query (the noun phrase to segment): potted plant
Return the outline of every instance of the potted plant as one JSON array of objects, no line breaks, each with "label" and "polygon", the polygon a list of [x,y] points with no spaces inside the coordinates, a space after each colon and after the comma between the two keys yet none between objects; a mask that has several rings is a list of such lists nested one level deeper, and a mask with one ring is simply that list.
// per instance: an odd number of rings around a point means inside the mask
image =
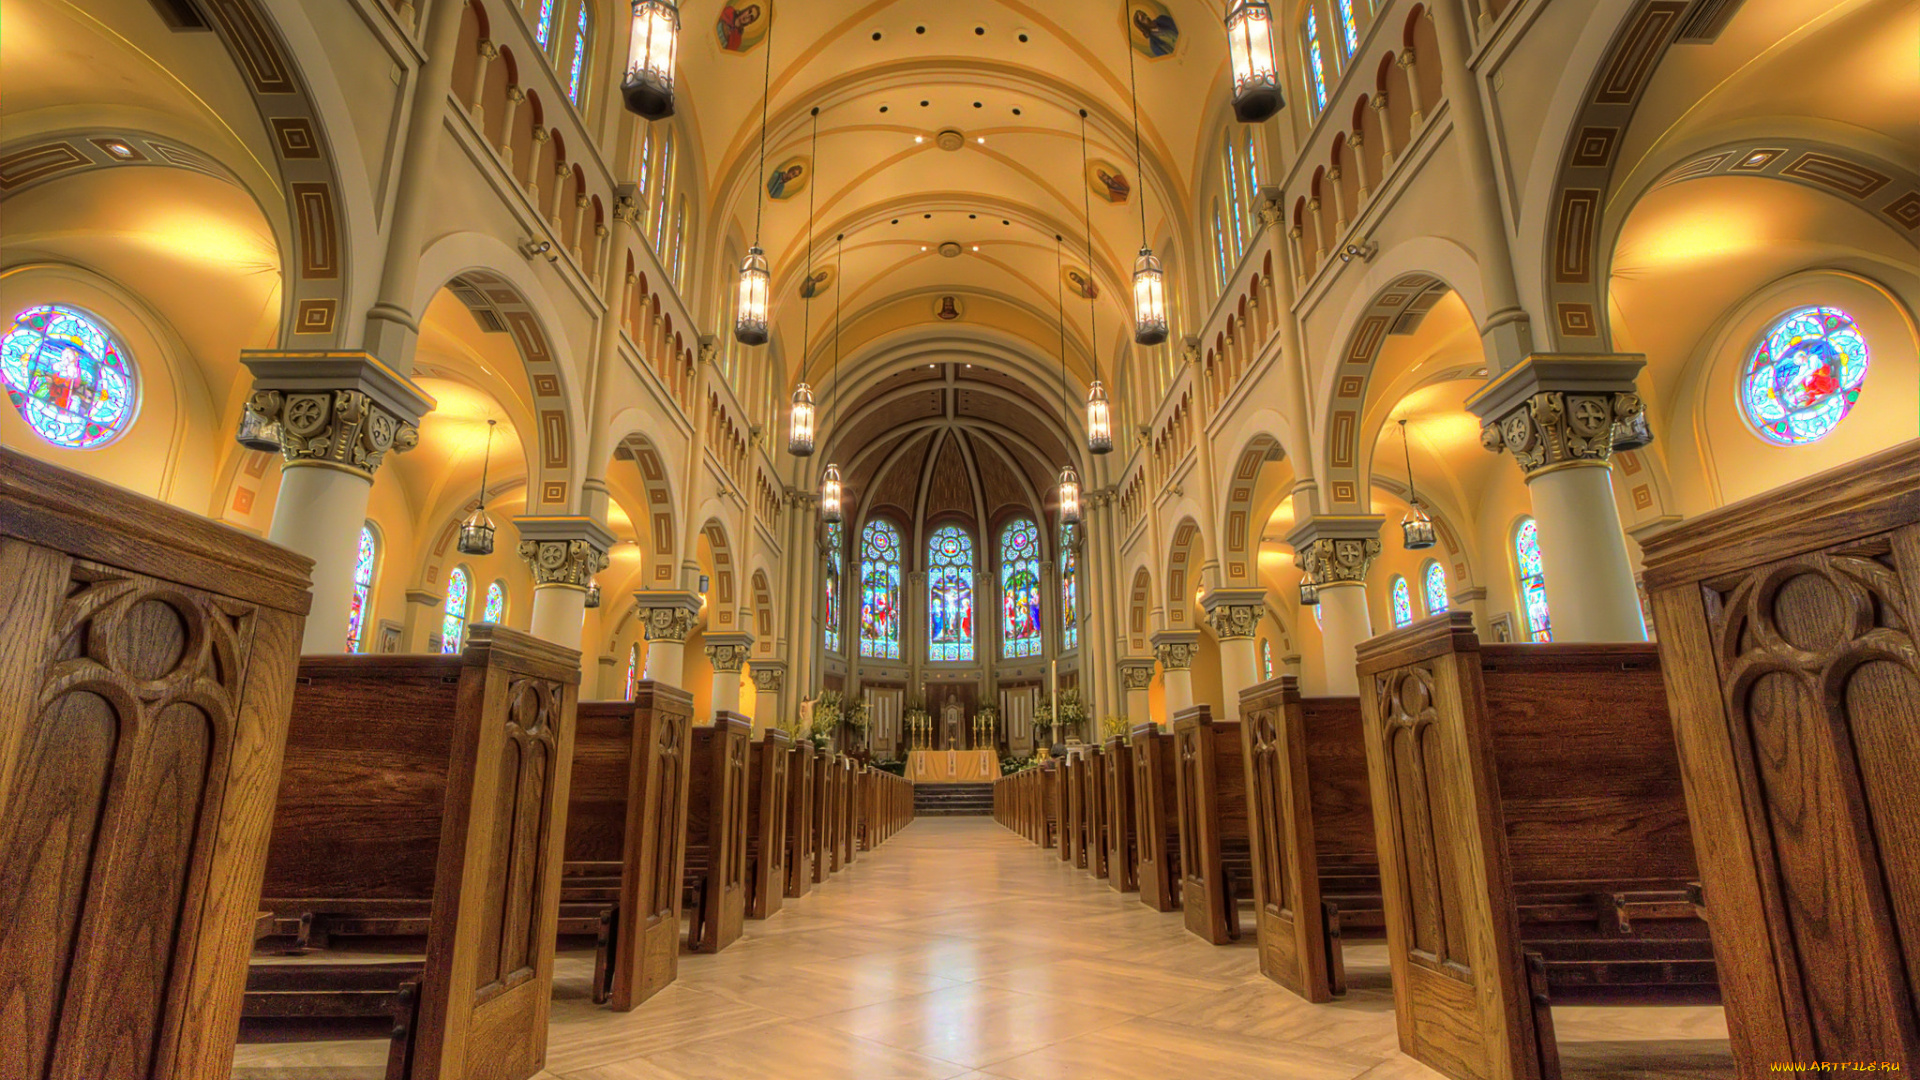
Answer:
[{"label": "potted plant", "polygon": [[1101,721],[1103,737],[1107,739],[1118,737],[1125,742],[1128,738],[1132,722],[1126,716],[1108,716]]},{"label": "potted plant", "polygon": [[1060,692],[1058,696],[1059,700],[1054,717],[1054,727],[1064,735],[1071,732],[1077,737],[1079,732],[1085,731],[1086,712],[1077,689],[1067,689]]}]

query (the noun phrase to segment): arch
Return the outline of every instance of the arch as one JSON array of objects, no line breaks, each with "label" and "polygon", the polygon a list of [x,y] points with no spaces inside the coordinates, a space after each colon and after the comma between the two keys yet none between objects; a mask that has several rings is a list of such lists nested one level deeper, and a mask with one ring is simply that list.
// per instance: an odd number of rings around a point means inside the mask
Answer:
[{"label": "arch", "polygon": [[1152,584],[1153,576],[1145,565],[1140,565],[1135,570],[1128,596],[1127,636],[1130,643],[1132,656],[1149,656],[1148,647],[1153,628],[1151,624],[1151,612],[1153,605]]},{"label": "arch", "polygon": [[1189,516],[1180,519],[1172,531],[1169,545],[1166,580],[1165,624],[1168,630],[1189,630],[1193,624],[1191,614],[1194,604],[1193,587],[1198,578],[1200,568],[1206,557],[1204,536],[1196,518]]},{"label": "arch", "polygon": [[860,615],[859,620],[858,649],[860,656],[882,660],[900,660],[904,658],[904,591],[906,548],[901,529],[889,516],[873,516],[861,527],[859,547],[855,554]]},{"label": "arch", "polygon": [[771,657],[776,643],[773,597],[768,575],[764,568],[755,568],[751,579],[753,622],[753,632],[756,638],[757,652]]},{"label": "arch", "polygon": [[1286,492],[1273,492],[1266,498],[1259,498],[1265,465],[1284,461],[1287,456],[1284,442],[1272,431],[1285,429],[1284,421],[1269,410],[1262,410],[1263,415],[1251,417],[1241,429],[1251,431],[1233,461],[1222,506],[1221,545],[1223,567],[1228,583],[1236,587],[1251,587],[1257,582],[1257,561],[1260,534],[1267,517],[1286,496]]},{"label": "arch", "polygon": [[1393,626],[1399,628],[1410,625],[1416,617],[1409,581],[1402,575],[1395,574],[1389,583],[1389,603]]},{"label": "arch", "polygon": [[1023,507],[1009,514],[995,532],[995,569],[1001,617],[999,621],[1000,657],[1009,660],[1036,657],[1041,654],[1046,620],[1042,614],[1044,604],[1041,568],[1044,556],[1039,522]]},{"label": "arch", "polygon": [[1446,569],[1438,559],[1429,559],[1423,565],[1421,571],[1421,589],[1424,609],[1428,617],[1450,611],[1451,603]]},{"label": "arch", "polygon": [[353,580],[353,595],[350,602],[346,652],[351,653],[367,652],[368,632],[373,623],[371,617],[384,547],[378,527],[371,519],[364,522],[361,530]]},{"label": "arch", "polygon": [[927,660],[934,663],[953,662],[971,663],[977,659],[978,619],[978,592],[974,583],[979,564],[978,545],[973,531],[955,520],[931,528],[924,547],[925,554],[924,573],[927,584]]},{"label": "arch", "polygon": [[646,587],[656,589],[670,589],[681,561],[678,550],[678,531],[675,524],[671,474],[663,457],[649,438],[635,431],[628,434],[615,445],[614,459],[633,461],[641,480],[645,501],[644,518],[650,543],[651,569],[647,572]]},{"label": "arch", "polygon": [[735,561],[726,527],[718,517],[709,517],[701,528],[701,536],[705,539],[712,562],[712,577],[708,608],[708,632],[732,632],[744,629],[735,625],[738,616],[735,577]]}]

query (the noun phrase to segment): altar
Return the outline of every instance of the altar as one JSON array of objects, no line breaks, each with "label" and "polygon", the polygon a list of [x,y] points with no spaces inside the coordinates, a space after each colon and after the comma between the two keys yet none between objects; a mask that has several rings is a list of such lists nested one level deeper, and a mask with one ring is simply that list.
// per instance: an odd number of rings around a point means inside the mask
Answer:
[{"label": "altar", "polygon": [[983,748],[975,750],[914,750],[909,753],[906,778],[917,784],[960,783],[979,783],[992,782],[1001,776],[999,760],[995,750]]}]

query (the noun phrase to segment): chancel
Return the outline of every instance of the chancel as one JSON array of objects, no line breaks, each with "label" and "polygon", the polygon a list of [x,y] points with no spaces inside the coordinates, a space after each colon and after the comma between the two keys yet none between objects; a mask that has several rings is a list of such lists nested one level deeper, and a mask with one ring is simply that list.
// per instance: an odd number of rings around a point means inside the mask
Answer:
[{"label": "chancel", "polygon": [[755,0],[0,0],[0,1002],[0,1080],[688,1080],[715,1077],[1688,1080],[1920,1069],[1920,0]]}]

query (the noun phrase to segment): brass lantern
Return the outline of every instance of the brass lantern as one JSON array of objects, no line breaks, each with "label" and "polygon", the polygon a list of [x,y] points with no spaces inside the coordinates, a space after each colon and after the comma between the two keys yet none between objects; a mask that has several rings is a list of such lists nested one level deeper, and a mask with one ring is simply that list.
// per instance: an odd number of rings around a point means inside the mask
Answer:
[{"label": "brass lantern", "polygon": [[764,345],[769,340],[769,320],[768,316],[770,273],[763,249],[756,244],[751,248],[741,267],[739,277],[738,302],[734,332],[736,340],[748,346]]},{"label": "brass lantern", "polygon": [[837,465],[830,463],[825,470],[821,483],[820,494],[822,520],[828,523],[837,523],[843,520],[841,475]]},{"label": "brass lantern", "polygon": [[1076,471],[1071,464],[1066,464],[1059,474],[1060,508],[1060,521],[1065,524],[1078,524],[1081,520],[1081,485]]},{"label": "brass lantern", "polygon": [[1299,599],[1302,607],[1313,607],[1318,605],[1320,600],[1320,587],[1310,570],[1303,575],[1299,585]]},{"label": "brass lantern", "polygon": [[810,385],[803,381],[798,384],[791,397],[792,406],[788,442],[789,453],[797,457],[807,457],[812,455],[815,449],[815,404]]},{"label": "brass lantern", "polygon": [[249,450],[272,453],[282,451],[284,434],[280,421],[275,417],[259,410],[251,402],[244,407],[236,433],[236,441]]},{"label": "brass lantern", "polygon": [[1431,548],[1436,544],[1436,531],[1434,523],[1417,502],[1413,502],[1409,513],[1403,520],[1402,526],[1405,549],[1410,551]]},{"label": "brass lantern", "polygon": [[1106,454],[1113,450],[1113,441],[1110,404],[1102,382],[1096,378],[1089,388],[1086,404],[1087,437],[1089,452],[1096,454]]},{"label": "brass lantern", "polygon": [[1265,0],[1236,0],[1226,18],[1233,83],[1233,106],[1236,119],[1244,123],[1258,123],[1273,117],[1283,105],[1276,60],[1271,9]]},{"label": "brass lantern", "polygon": [[486,512],[485,505],[488,472],[490,467],[490,446],[496,421],[489,420],[486,453],[483,463],[483,474],[476,508],[462,522],[458,532],[457,550],[464,554],[479,556],[490,555],[495,551],[496,525]]},{"label": "brass lantern", "polygon": [[1133,277],[1135,331],[1134,338],[1136,344],[1143,346],[1156,346],[1168,341],[1169,327],[1164,290],[1164,269],[1150,247],[1142,245],[1136,262]]},{"label": "brass lantern", "polygon": [[675,0],[633,0],[630,46],[626,72],[622,84],[623,101],[628,110],[650,121],[668,118],[675,113],[674,71],[680,22]]},{"label": "brass lantern", "polygon": [[598,609],[602,603],[602,590],[597,581],[590,581],[589,585],[585,591],[584,607],[588,609]]}]

